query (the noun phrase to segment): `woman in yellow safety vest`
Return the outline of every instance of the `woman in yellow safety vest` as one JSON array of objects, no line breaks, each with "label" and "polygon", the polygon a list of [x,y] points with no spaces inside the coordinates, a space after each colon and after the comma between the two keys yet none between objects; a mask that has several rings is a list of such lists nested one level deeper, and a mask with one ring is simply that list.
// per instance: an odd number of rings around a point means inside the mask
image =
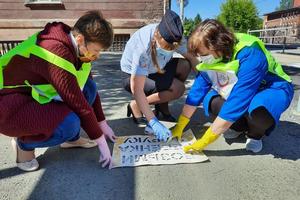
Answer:
[{"label": "woman in yellow safety vest", "polygon": [[[106,141],[106,137],[113,141],[116,139],[114,133],[107,123],[104,116],[96,85],[91,76],[91,61],[97,59],[100,51],[107,48],[112,44],[113,32],[111,24],[104,19],[99,11],[89,11],[77,20],[73,28],[61,22],[48,23],[42,31],[35,34],[7,53],[0,58],[0,132],[5,135],[16,138],[11,141],[17,153],[16,161],[19,168],[25,171],[32,171],[38,169],[39,165],[34,153],[35,148],[59,145],[63,148],[77,147],[90,148],[98,145],[101,154],[100,158],[103,167],[111,164],[111,155]],[[91,140],[80,137],[80,126],[84,129]]]},{"label": "woman in yellow safety vest", "polygon": [[183,131],[197,107],[202,103],[206,114],[215,118],[212,124],[207,130],[201,138],[191,145],[184,147],[184,151],[202,150],[209,144],[213,142],[222,134],[230,128],[236,131],[228,132],[223,136],[226,138],[233,138],[237,137],[242,133],[246,133],[247,139],[245,149],[254,152],[258,152],[262,150],[262,139],[264,135],[269,135],[279,121],[280,116],[288,107],[292,100],[294,92],[290,77],[284,72],[280,64],[276,61],[265,47],[262,41],[253,36],[245,34],[233,34],[228,30],[219,22],[215,20],[209,19],[202,22],[194,31],[191,35],[188,46],[190,52],[197,56],[199,56],[202,62],[196,67],[199,72],[188,95],[182,112],[175,127],[172,131],[172,136],[180,139]]}]

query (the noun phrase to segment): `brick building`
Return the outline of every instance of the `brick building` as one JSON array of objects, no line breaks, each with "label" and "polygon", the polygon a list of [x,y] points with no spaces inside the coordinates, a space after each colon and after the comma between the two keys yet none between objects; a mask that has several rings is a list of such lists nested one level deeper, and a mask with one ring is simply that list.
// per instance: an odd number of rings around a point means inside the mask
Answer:
[{"label": "brick building", "polygon": [[264,17],[263,28],[266,29],[274,28],[287,27],[291,27],[288,31],[289,38],[290,42],[296,42],[298,43],[300,39],[300,0],[294,0],[293,3],[293,7],[289,9],[277,11],[265,14]]},{"label": "brick building", "polygon": [[56,21],[61,21],[72,26],[79,17],[85,12],[89,10],[97,9],[101,10],[105,18],[106,18],[112,23],[115,34],[114,48],[117,50],[122,50],[126,41],[136,30],[145,25],[152,22],[157,21],[162,17],[165,9],[170,8],[170,0],[0,0],[0,41],[9,40],[24,40],[30,35],[43,28],[43,27],[47,22]]}]

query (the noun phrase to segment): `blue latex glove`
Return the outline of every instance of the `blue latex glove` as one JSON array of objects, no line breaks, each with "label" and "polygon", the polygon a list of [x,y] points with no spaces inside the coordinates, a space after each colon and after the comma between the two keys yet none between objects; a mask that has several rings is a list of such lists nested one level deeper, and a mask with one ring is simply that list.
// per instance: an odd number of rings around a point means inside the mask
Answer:
[{"label": "blue latex glove", "polygon": [[149,122],[149,124],[153,131],[155,136],[156,136],[157,139],[165,141],[165,142],[169,140],[168,139],[172,136],[171,131],[167,128],[161,123],[160,124],[159,120],[156,117],[152,118]]}]

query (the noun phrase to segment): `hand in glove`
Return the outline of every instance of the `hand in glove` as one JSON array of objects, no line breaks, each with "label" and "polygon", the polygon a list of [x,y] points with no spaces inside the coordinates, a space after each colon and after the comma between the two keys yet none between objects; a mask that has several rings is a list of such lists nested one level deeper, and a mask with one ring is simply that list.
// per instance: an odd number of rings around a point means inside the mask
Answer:
[{"label": "hand in glove", "polygon": [[110,170],[112,166],[112,164],[111,162],[112,158],[110,152],[110,150],[105,139],[105,135],[102,135],[101,137],[95,140],[98,145],[98,146],[100,152],[99,163],[103,162],[102,165],[102,167],[105,167],[108,166]]},{"label": "hand in glove", "polygon": [[177,138],[178,141],[181,142],[181,140],[184,128],[186,127],[190,120],[190,119],[181,114],[179,117],[178,121],[175,127],[171,130],[172,132],[172,138]]},{"label": "hand in glove", "polygon": [[166,142],[171,136],[171,131],[167,128],[161,123],[160,123],[156,117],[152,118],[149,122],[149,124],[153,131],[155,136],[156,136],[157,139],[162,140]]},{"label": "hand in glove", "polygon": [[116,138],[117,138],[114,133],[110,126],[107,124],[106,120],[104,120],[98,123],[100,128],[105,136],[105,137],[109,139],[113,142],[115,142]]},{"label": "hand in glove", "polygon": [[212,132],[211,128],[212,127],[208,128],[204,135],[199,139],[197,141],[190,145],[185,146],[183,150],[185,151],[183,152],[187,152],[191,150],[196,151],[201,151],[208,145],[216,140],[216,139],[220,136]]}]

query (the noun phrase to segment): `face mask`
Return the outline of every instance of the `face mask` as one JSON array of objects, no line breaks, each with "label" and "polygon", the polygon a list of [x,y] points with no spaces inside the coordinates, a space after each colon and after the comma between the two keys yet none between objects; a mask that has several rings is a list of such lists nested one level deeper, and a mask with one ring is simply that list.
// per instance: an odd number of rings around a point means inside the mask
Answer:
[{"label": "face mask", "polygon": [[221,58],[215,58],[213,55],[209,54],[210,55],[203,56],[199,56],[202,62],[208,64],[214,64],[219,62],[223,59]]},{"label": "face mask", "polygon": [[158,56],[171,57],[173,55],[173,51],[166,50],[160,47],[159,43],[157,41],[156,43],[156,51]]},{"label": "face mask", "polygon": [[168,57],[171,57],[173,55],[173,51],[169,51],[161,48],[159,47],[156,48],[157,55]]},{"label": "face mask", "polygon": [[86,62],[91,62],[97,59],[97,57],[89,52],[87,51],[86,51],[83,56],[79,56],[79,59],[83,62],[88,63]]},{"label": "face mask", "polygon": [[79,56],[78,56],[81,61],[86,63],[91,62],[97,59],[97,56],[96,56],[88,51],[87,48],[86,43],[85,44],[85,48],[87,51],[85,51],[83,56],[81,55],[80,54],[80,47],[78,47]]}]

